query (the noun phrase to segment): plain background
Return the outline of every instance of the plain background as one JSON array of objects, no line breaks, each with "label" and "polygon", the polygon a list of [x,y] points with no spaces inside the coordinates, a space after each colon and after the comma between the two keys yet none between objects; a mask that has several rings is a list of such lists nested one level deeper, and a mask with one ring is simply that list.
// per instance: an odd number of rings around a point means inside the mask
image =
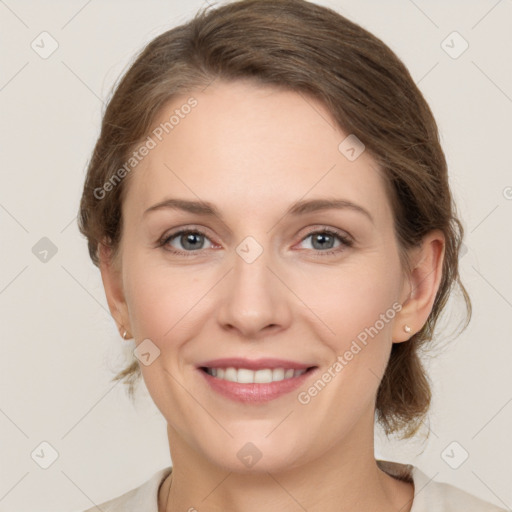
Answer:
[{"label": "plain background", "polygon": [[[89,260],[85,239],[77,232],[76,215],[87,163],[99,130],[103,105],[115,80],[140,48],[161,32],[186,21],[205,2],[72,0],[65,2],[0,0],[0,60],[1,154],[0,222],[1,227],[0,306],[2,333],[0,365],[0,511],[81,511],[139,485],[170,462],[164,420],[142,384],[134,405],[121,385],[110,380],[123,365],[125,353],[132,345],[121,340],[108,311],[99,272]],[[512,387],[510,365],[512,358],[512,268],[510,264],[512,203],[511,135],[512,99],[512,1],[388,1],[336,0],[317,2],[329,6],[376,34],[402,58],[436,115],[448,163],[453,191],[466,229],[465,252],[461,259],[461,273],[473,300],[474,316],[469,328],[458,339],[451,336],[463,311],[460,299],[452,301],[437,348],[426,358],[434,390],[429,438],[403,442],[388,440],[377,429],[376,444],[378,457],[413,463],[436,480],[449,482],[505,508],[512,508],[511,470]],[[44,60],[30,45],[45,30],[59,43],[56,51]],[[456,30],[470,46],[457,59],[447,54],[441,43]],[[41,238],[49,238],[57,251],[45,263],[36,257]],[[447,41],[453,53],[462,48],[463,40],[452,35]],[[46,470],[40,466],[55,450],[59,457]],[[469,456],[457,470],[449,466],[463,457],[465,449]]]}]

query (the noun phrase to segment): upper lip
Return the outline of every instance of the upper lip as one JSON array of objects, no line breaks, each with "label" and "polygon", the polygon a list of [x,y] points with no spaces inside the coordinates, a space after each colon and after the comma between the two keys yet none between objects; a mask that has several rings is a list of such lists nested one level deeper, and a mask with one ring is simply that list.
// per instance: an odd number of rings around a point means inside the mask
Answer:
[{"label": "upper lip", "polygon": [[262,358],[254,360],[243,358],[221,358],[207,361],[198,365],[199,368],[203,367],[212,368],[226,368],[230,367],[239,368],[252,369],[250,370],[285,368],[286,369],[307,369],[315,365],[300,363],[295,361],[271,358]]}]

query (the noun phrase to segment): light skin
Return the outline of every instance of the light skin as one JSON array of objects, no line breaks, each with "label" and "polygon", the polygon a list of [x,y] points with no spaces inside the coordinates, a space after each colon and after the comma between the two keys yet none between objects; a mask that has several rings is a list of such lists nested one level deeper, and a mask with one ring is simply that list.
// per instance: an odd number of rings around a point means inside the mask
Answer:
[{"label": "light skin", "polygon": [[[159,489],[159,512],[195,509],[213,511],[351,511],[408,512],[411,507],[414,485],[392,478],[377,467],[374,455],[374,401],[393,343],[404,343],[427,322],[440,281],[444,246],[443,233],[434,230],[409,254],[412,267],[410,275],[401,267],[391,207],[382,176],[368,150],[351,162],[337,148],[346,135],[337,127],[322,103],[291,91],[280,91],[246,82],[215,82],[203,91],[193,91],[198,104],[139,164],[131,176],[122,212],[124,223],[118,260],[112,261],[108,250],[102,245],[100,267],[108,304],[122,333],[125,328],[139,345],[147,337],[160,349],[160,356],[147,366],[140,364],[143,377],[154,402],[165,417],[173,466],[172,483],[168,478]],[[219,357],[280,358],[318,365],[317,377],[298,390],[261,405],[235,402],[212,391],[197,370],[198,363]],[[306,406],[296,398],[349,349],[352,341],[397,304],[403,307]],[[372,218],[353,208],[329,209],[294,215],[284,213],[298,200],[346,199],[366,210]],[[143,214],[148,208],[168,198],[209,201],[219,210],[221,217],[163,208]],[[249,264],[235,250],[248,235],[255,239],[264,252]],[[250,441],[261,452],[261,459],[249,469],[236,455]],[[159,248],[156,242],[180,228],[200,229],[206,236],[193,239],[178,235]],[[176,97],[161,112],[155,127],[188,100],[188,96]],[[336,237],[321,240],[325,229],[337,230],[354,242],[348,246]],[[193,255],[172,254],[172,249]]]}]

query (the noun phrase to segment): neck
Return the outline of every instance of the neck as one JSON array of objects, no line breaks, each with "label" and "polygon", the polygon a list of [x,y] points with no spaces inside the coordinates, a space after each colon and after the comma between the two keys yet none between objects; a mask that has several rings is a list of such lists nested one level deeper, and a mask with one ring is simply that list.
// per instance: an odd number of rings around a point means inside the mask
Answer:
[{"label": "neck", "polygon": [[169,440],[173,464],[172,479],[168,477],[159,490],[159,512],[174,512],[180,510],[194,510],[256,512],[262,510],[270,512],[301,508],[310,512],[352,512],[358,510],[385,512],[410,512],[414,493],[413,484],[393,478],[380,469],[374,459],[373,423],[364,435],[359,429],[356,439],[347,439],[319,457],[306,463],[271,471],[254,469],[251,473],[241,473],[214,464],[195,450],[168,426]]}]

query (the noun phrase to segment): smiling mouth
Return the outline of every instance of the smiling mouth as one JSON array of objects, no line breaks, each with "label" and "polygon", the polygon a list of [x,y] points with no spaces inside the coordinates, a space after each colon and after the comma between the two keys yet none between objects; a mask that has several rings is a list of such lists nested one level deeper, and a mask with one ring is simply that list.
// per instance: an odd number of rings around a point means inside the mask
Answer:
[{"label": "smiling mouth", "polygon": [[296,378],[316,368],[316,365],[305,369],[281,368],[265,368],[257,370],[253,370],[245,368],[236,368],[234,367],[220,368],[200,367],[200,369],[209,375],[217,379],[232,382],[243,384],[266,384]]}]

